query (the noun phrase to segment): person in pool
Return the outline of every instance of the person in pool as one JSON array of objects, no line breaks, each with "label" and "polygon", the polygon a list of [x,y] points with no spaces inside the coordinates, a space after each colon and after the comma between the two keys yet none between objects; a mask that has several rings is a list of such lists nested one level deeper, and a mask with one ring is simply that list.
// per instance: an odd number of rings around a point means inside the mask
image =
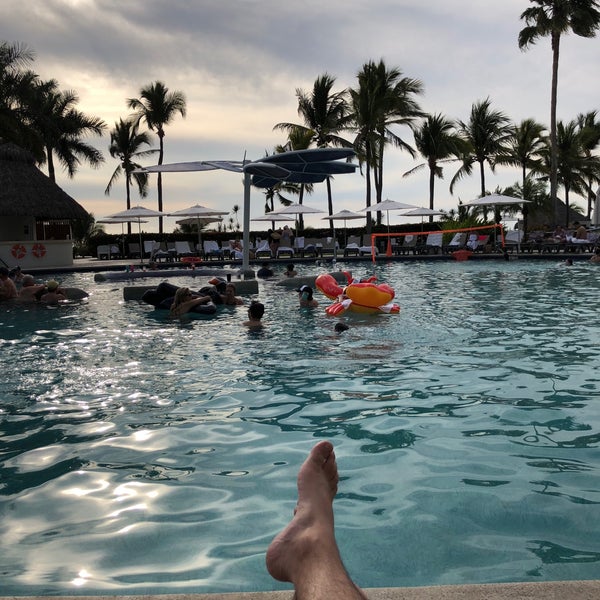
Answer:
[{"label": "person in pool", "polygon": [[238,305],[242,305],[245,303],[241,297],[236,296],[236,288],[234,283],[230,282],[225,285],[225,289],[223,294],[221,294],[223,301],[224,305],[234,306]]},{"label": "person in pool", "polygon": [[53,280],[49,280],[46,284],[46,292],[40,297],[40,301],[47,304],[58,304],[59,302],[67,300],[67,297],[64,292],[60,287],[59,281]]},{"label": "person in pool", "polygon": [[5,267],[0,267],[0,301],[13,299],[18,297],[17,289],[14,282],[9,276],[9,270]]},{"label": "person in pool", "polygon": [[195,296],[188,287],[182,287],[176,290],[173,302],[170,308],[170,317],[179,317],[191,311],[196,306],[204,304],[207,304],[213,300],[209,295]]},{"label": "person in pool", "polygon": [[264,262],[263,264],[262,262],[261,268],[257,271],[256,276],[258,277],[265,278],[272,277],[274,274],[273,270],[270,267],[268,262]]},{"label": "person in pool", "polygon": [[297,272],[293,263],[289,263],[284,274],[287,277],[296,277],[298,273]]},{"label": "person in pool", "polygon": [[287,526],[276,536],[267,549],[266,564],[268,572],[276,580],[290,582],[294,585],[296,600],[367,600],[367,596],[352,580],[344,567],[334,533],[334,523],[333,502],[337,492],[339,477],[333,445],[327,441],[320,441],[312,449],[300,469],[297,478],[298,498],[293,517]]},{"label": "person in pool", "polygon": [[299,294],[299,302],[301,307],[317,307],[318,303],[313,297],[313,289],[307,285],[303,285],[296,290]]},{"label": "person in pool", "polygon": [[263,327],[262,318],[264,314],[264,306],[261,302],[257,301],[252,301],[250,305],[248,310],[248,314],[249,320],[242,323],[244,326],[255,329]]}]

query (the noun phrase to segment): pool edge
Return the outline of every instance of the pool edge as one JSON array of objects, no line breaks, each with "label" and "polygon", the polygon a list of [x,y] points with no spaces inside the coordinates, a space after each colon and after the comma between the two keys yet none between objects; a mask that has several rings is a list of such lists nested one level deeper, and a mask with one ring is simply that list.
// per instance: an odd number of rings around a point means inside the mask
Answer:
[{"label": "pool edge", "polygon": [[[370,600],[529,600],[533,599],[554,600],[597,600],[600,596],[600,580],[575,580],[571,581],[523,583],[482,584],[431,586],[404,588],[369,588],[364,590]],[[293,600],[293,591],[277,591],[275,592],[253,592],[214,594],[188,594],[144,595],[60,596],[52,595],[53,600],[113,600],[117,598],[138,600]],[[0,600],[47,600],[48,596],[0,596]]]}]

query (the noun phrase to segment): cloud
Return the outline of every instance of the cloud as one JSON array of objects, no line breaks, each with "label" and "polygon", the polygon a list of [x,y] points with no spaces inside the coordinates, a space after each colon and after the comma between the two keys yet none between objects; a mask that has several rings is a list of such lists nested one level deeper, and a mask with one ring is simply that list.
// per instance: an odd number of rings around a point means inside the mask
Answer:
[{"label": "cloud", "polygon": [[[150,0],[10,0],[0,5],[0,18],[13,41],[25,42],[38,54],[33,68],[45,79],[56,78],[63,89],[75,89],[81,98],[80,109],[113,125],[118,118],[127,116],[126,98],[137,97],[141,87],[160,79],[171,89],[186,93],[187,119],[178,118],[166,128],[165,162],[218,158],[223,159],[257,158],[286,140],[272,129],[278,121],[298,121],[296,89],[310,90],[315,79],[326,71],[336,77],[339,90],[356,84],[356,75],[366,61],[383,59],[389,67],[399,67],[404,76],[422,80],[426,92],[420,100],[424,110],[466,120],[473,102],[489,97],[493,106],[516,121],[529,117],[549,122],[551,52],[547,39],[523,53],[517,48],[517,34],[524,24],[518,17],[529,4],[523,0],[505,0],[501,2],[388,0],[354,3],[338,0],[308,0],[300,4],[270,0],[229,0],[168,3]],[[567,120],[596,107],[599,89],[595,77],[599,51],[597,41],[568,36],[562,42],[559,90],[559,117]],[[225,209],[241,201],[241,183],[231,173],[171,175],[165,188],[165,204],[174,210],[200,200]],[[83,167],[73,181],[59,174],[61,186],[97,215],[123,209],[124,201],[117,185],[110,198],[104,198],[103,191],[117,163],[108,155],[108,137],[90,141],[105,153],[106,164],[98,171]],[[418,164],[405,153],[389,148],[385,163],[384,194],[392,198],[422,205],[427,203],[427,172],[403,179],[402,173]],[[334,180],[335,208],[360,209],[364,204],[364,179],[358,174]],[[479,185],[476,176],[459,184],[456,197],[449,197],[448,186],[454,168],[445,168],[445,179],[435,183],[441,208],[455,207],[459,194],[465,201],[477,195]],[[510,171],[488,176],[489,188],[514,182],[519,174]],[[253,194],[253,216],[261,214],[264,202],[259,191]],[[311,203],[324,202],[324,186],[317,186]],[[155,205],[155,189],[144,204]],[[409,130],[398,132],[410,142]]]}]

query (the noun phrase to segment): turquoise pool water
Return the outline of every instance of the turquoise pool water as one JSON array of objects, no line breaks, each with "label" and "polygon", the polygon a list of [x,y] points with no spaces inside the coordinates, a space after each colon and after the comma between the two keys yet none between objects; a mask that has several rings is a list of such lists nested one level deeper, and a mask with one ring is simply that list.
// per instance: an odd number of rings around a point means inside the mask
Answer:
[{"label": "turquoise pool water", "polygon": [[[367,587],[597,578],[600,565],[600,394],[599,317],[600,267],[582,263],[571,267],[514,261],[432,264],[428,263],[377,265],[376,274],[395,288],[402,308],[400,316],[346,316],[350,329],[338,336],[323,309],[329,302],[321,295],[319,310],[299,309],[295,293],[261,281],[259,295],[266,305],[265,331],[253,334],[241,326],[246,310],[222,308],[216,318],[176,324],[156,315],[150,306],[122,301],[122,283],[93,283],[93,273],[61,276],[63,283],[90,290],[89,301],[60,308],[0,309],[0,342],[3,368],[0,377],[0,595],[113,594],[250,591],[288,588],[270,579],[263,565],[267,543],[289,521],[295,501],[295,474],[306,453],[318,438],[334,442],[342,477],[336,505],[336,531],[346,566],[359,585]],[[367,265],[352,265],[355,275],[372,273]],[[178,281],[196,288],[200,282]]]}]

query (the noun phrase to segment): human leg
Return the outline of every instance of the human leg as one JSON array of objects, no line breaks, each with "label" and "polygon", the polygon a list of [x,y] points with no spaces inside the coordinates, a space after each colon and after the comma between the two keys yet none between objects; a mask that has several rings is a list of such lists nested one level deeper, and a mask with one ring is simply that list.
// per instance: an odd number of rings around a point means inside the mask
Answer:
[{"label": "human leg", "polygon": [[298,499],[293,518],[287,526],[271,543],[267,551],[266,562],[269,573],[276,579],[293,583],[297,600],[366,600],[366,596],[351,580],[343,565],[335,538],[333,504],[339,478],[333,446],[330,442],[322,441],[314,446],[299,471],[297,480],[298,490]]}]

